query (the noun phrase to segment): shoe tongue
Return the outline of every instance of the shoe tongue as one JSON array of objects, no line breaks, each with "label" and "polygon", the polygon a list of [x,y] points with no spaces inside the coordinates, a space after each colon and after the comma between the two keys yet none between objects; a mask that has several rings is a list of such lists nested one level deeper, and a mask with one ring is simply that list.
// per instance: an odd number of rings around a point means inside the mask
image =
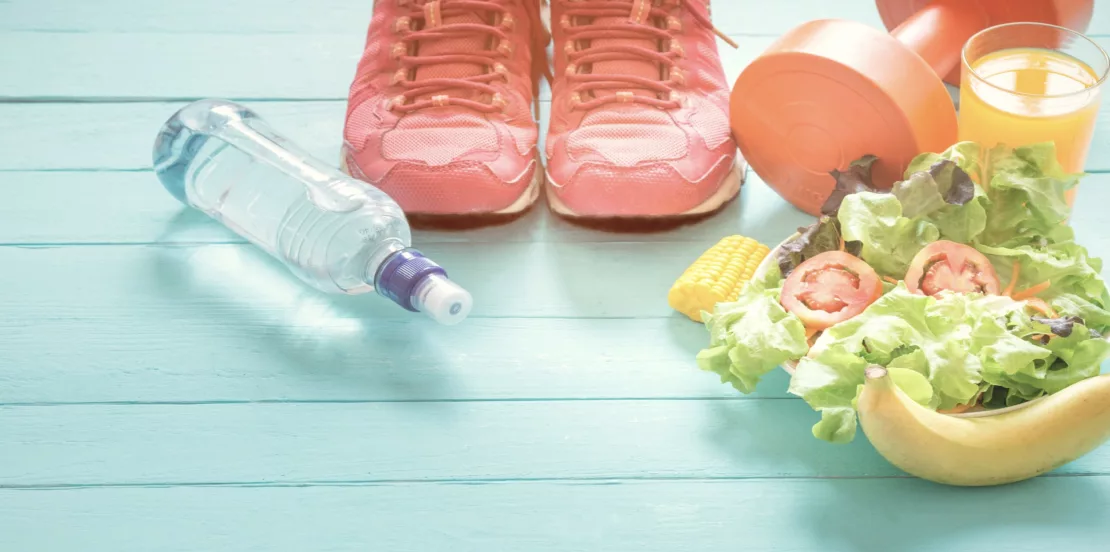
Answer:
[{"label": "shoe tongue", "polygon": [[[657,63],[643,59],[632,59],[629,55],[629,59],[614,61],[604,61],[592,63],[591,74],[609,74],[632,75],[654,80],[660,80],[660,69]],[[602,48],[613,45],[642,47],[651,50],[659,50],[658,40],[646,37],[642,39],[623,38],[605,39],[593,39],[591,46],[595,48]],[[622,17],[600,17],[593,20],[594,25],[630,25],[630,15]],[[630,91],[639,96],[656,97],[655,92],[629,85],[625,90]],[[593,94],[599,97],[611,96],[620,90],[594,90]],[[643,24],[650,25],[652,21],[648,20]]]},{"label": "shoe tongue", "polygon": [[[445,55],[455,55],[487,50],[490,35],[478,33],[449,38],[441,38],[419,41],[418,57]],[[484,64],[470,63],[441,63],[430,65],[420,66],[416,69],[413,80],[417,82],[430,79],[471,77],[484,74],[489,70]],[[467,10],[457,14],[451,14],[445,17],[438,17],[439,9],[437,5],[436,14],[426,20],[424,29],[453,24],[490,24],[484,17],[489,17],[489,14]],[[452,89],[444,91],[438,91],[433,94],[420,97],[420,99],[426,99],[433,95],[447,94],[453,96],[473,99],[474,91],[467,89]],[[438,24],[431,22],[433,18],[437,20]]]}]

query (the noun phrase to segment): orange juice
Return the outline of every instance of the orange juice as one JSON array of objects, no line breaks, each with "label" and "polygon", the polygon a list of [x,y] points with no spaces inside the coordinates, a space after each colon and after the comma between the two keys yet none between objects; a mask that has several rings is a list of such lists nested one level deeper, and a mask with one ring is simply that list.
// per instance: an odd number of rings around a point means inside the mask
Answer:
[{"label": "orange juice", "polygon": [[[986,148],[1002,143],[1012,147],[1047,141],[1055,142],[1058,159],[1066,172],[1081,172],[1084,167],[1099,108],[1099,76],[1089,65],[1062,52],[1039,48],[1011,48],[989,53],[971,62],[971,75],[965,66],[961,82],[959,125],[959,139],[978,142]],[[1073,202],[1075,189],[1068,196],[1069,203]]]}]

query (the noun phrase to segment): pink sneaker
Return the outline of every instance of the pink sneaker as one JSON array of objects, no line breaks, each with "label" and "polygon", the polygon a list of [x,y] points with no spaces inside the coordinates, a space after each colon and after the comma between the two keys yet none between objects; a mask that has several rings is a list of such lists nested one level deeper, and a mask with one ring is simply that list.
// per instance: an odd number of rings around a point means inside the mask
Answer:
[{"label": "pink sneaker", "polygon": [[729,90],[717,51],[715,34],[730,42],[709,21],[707,0],[553,0],[551,20],[555,42],[555,70],[551,123],[546,145],[549,203],[557,213],[576,218],[659,218],[686,217],[713,212],[738,194],[743,170],[730,130],[728,116]]},{"label": "pink sneaker", "polygon": [[537,198],[543,174],[537,149],[538,128],[532,110],[539,78],[548,73],[545,50],[549,37],[540,19],[539,0],[376,0],[363,53],[349,95],[344,136],[343,168],[350,174],[378,186],[394,198],[409,216],[510,215],[526,210]]}]

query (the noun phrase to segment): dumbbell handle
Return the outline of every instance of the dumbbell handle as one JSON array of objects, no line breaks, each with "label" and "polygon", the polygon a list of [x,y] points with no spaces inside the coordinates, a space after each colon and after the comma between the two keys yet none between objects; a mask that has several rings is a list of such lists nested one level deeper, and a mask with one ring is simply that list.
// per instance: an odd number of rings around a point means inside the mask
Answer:
[{"label": "dumbbell handle", "polygon": [[939,78],[944,78],[959,65],[962,48],[973,35],[989,26],[988,16],[981,9],[977,2],[965,0],[936,0],[917,12],[891,31],[891,35],[922,58],[936,73]]}]

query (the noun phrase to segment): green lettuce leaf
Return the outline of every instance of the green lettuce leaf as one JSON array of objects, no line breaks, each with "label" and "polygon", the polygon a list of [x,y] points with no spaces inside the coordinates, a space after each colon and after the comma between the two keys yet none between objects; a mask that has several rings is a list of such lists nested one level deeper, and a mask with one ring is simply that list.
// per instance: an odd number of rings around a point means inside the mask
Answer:
[{"label": "green lettuce leaf", "polygon": [[885,351],[879,350],[869,343],[865,337],[863,344],[863,350],[859,355],[870,364],[877,364],[885,366],[889,365],[897,359],[904,356],[909,356],[920,350],[916,345],[899,345],[891,351]]},{"label": "green lettuce leaf", "polygon": [[1070,230],[1063,224],[1070,214],[1064,194],[1076,185],[1081,175],[1065,173],[1056,159],[1055,148],[1052,143],[1043,143],[1012,149],[1001,145],[988,151],[986,171],[983,176],[987,182],[987,195],[991,204],[986,229],[979,241],[987,245],[1010,247],[1070,239]]},{"label": "green lettuce leaf", "polygon": [[934,406],[932,403],[934,397],[934,393],[931,385],[925,375],[913,369],[897,367],[889,367],[888,371],[891,377],[899,388],[901,388],[910,398],[926,407]]},{"label": "green lettuce leaf", "polygon": [[1101,365],[1110,355],[1110,344],[1097,332],[1087,327],[1077,315],[1051,319],[1037,316],[1022,315],[1021,321],[1011,316],[1006,333],[994,328],[979,328],[975,337],[983,342],[984,362],[982,373],[984,382],[991,385],[983,395],[983,405],[994,408],[1014,405],[1048,394],[1054,393],[1081,380],[1098,375]]},{"label": "green lettuce leaf", "polygon": [[1110,312],[1084,298],[1074,294],[1066,293],[1061,293],[1049,299],[1049,303],[1059,314],[1075,316],[1082,320],[1087,327],[1094,330],[1104,336],[1110,334]]},{"label": "green lettuce leaf", "polygon": [[986,229],[988,198],[962,166],[977,170],[970,156],[977,150],[970,146],[954,147],[942,155],[932,154],[917,156],[907,172],[905,180],[895,183],[890,194],[863,191],[850,194],[841,200],[837,214],[845,240],[859,241],[861,245],[861,257],[884,275],[901,278],[915,254],[927,244],[940,238],[969,244]]},{"label": "green lettuce leaf", "polygon": [[940,154],[923,154],[916,157],[910,164],[905,174],[905,180],[895,185],[895,193],[903,203],[904,215],[910,217],[920,216],[938,228],[941,238],[962,243],[969,243],[983,232],[986,226],[988,200],[982,189],[973,180],[980,170],[978,161],[979,149],[975,143],[963,142],[957,144]]},{"label": "green lettuce leaf", "polygon": [[831,170],[830,174],[836,182],[834,188],[820,210],[823,215],[835,215],[839,209],[844,198],[852,194],[866,191],[879,192],[873,185],[872,176],[872,166],[877,159],[875,155],[865,155],[859,159],[851,162],[847,171]]},{"label": "green lettuce leaf", "polygon": [[993,385],[1024,390],[1028,393],[1036,393],[1039,388],[1036,381],[1043,380],[1047,366],[1045,360],[1051,356],[1051,351],[1028,341],[1010,332],[998,319],[988,317],[978,320],[973,333],[974,346],[980,351],[981,365],[980,373],[983,381]]},{"label": "green lettuce leaf", "polygon": [[744,394],[754,392],[759,381],[764,375],[788,360],[795,360],[806,354],[808,347],[804,326],[797,316],[787,312],[779,303],[780,285],[772,275],[750,282],[735,302],[717,304],[713,313],[704,314],[703,319],[710,335],[710,346],[699,352],[696,358],[699,368],[717,373],[723,383],[728,383]]},{"label": "green lettuce leaf", "polygon": [[[1008,285],[1011,278],[1013,263],[1018,262],[1020,269],[1017,290],[1051,280],[1051,287],[1038,296],[1048,300],[1063,295],[1073,295],[1100,309],[1110,305],[1110,295],[1101,276],[1102,263],[1100,259],[1089,256],[1086,249],[1074,242],[1069,241],[1042,245],[1024,245],[1012,248],[978,245],[977,249],[990,259],[1004,284]],[[1083,315],[1065,309],[1065,314]],[[1110,314],[1095,317],[1101,319]]]},{"label": "green lettuce leaf", "polygon": [[927,169],[909,174],[905,180],[893,184],[892,193],[903,203],[903,216],[914,217],[929,215],[949,205],[963,206],[976,196],[976,187],[969,175],[951,160],[940,159]]},{"label": "green lettuce leaf", "polygon": [[1074,187],[1081,175],[1066,173],[1057,161],[1053,143],[1041,143],[1018,148],[996,147],[987,152],[985,166],[980,169],[980,178],[987,181],[988,214],[986,229],[970,243],[991,260],[1004,285],[1009,285],[1015,261],[1020,267],[1019,278],[1014,287],[1018,291],[1049,280],[1052,285],[1038,296],[1046,300],[1063,316],[1078,316],[1102,335],[1110,329],[1110,295],[1101,276],[1102,262],[1075,241],[1073,230],[1065,223],[1070,214],[1065,197],[1066,192]]},{"label": "green lettuce leaf", "polygon": [[1073,331],[1066,337],[1052,337],[1045,346],[1056,356],[1045,374],[1044,382],[1040,387],[1048,394],[1056,393],[1066,387],[1085,379],[1099,375],[1102,363],[1110,356],[1110,342],[1100,337],[1092,336],[1085,326],[1076,323]]},{"label": "green lettuce leaf", "polygon": [[781,244],[776,250],[776,257],[781,275],[787,276],[799,265],[806,260],[824,252],[838,250],[840,245],[841,234],[838,221],[835,217],[823,216],[818,221],[807,227],[799,228],[797,236]]},{"label": "green lettuce leaf", "polygon": [[927,216],[927,220],[937,227],[941,238],[959,243],[970,243],[980,235],[986,227],[987,209],[987,198],[977,186],[972,200],[962,205],[947,205],[941,209]]},{"label": "green lettuce leaf", "polygon": [[[946,409],[968,403],[990,384],[1020,384],[1023,392],[1043,392],[1048,363],[1054,353],[1010,332],[1011,320],[1024,316],[1022,304],[1006,297],[969,294],[944,294],[934,297],[912,294],[901,283],[857,316],[828,328],[816,341],[807,356],[800,361],[790,385],[790,392],[799,396],[823,416],[812,431],[819,438],[838,443],[852,440],[855,433],[855,417],[849,415],[864,379],[864,369],[872,363],[920,374],[928,385],[931,396],[914,398],[932,408]],[[902,371],[903,379],[920,395],[921,383]],[[1038,374],[1043,375],[1039,381],[1033,382]],[[1032,331],[1032,323],[1024,325]]]},{"label": "green lettuce leaf", "polygon": [[846,443],[853,440],[856,432],[856,416],[854,404],[864,380],[862,374],[869,364],[858,353],[841,344],[834,344],[825,347],[819,358],[804,357],[800,360],[789,386],[789,392],[802,398],[815,410],[821,413],[821,419],[812,428],[813,436],[834,443]]},{"label": "green lettuce leaf", "polygon": [[[1035,316],[1031,318],[1031,322],[1045,326],[1050,334],[1062,337],[1070,337],[1071,333],[1077,330],[1081,331],[1086,328],[1082,319],[1077,316],[1071,315],[1070,316],[1053,318]],[[1087,329],[1088,333],[1095,337],[1102,337],[1096,331]],[[1045,333],[1042,344],[1046,343],[1050,337],[1049,333]]]},{"label": "green lettuce leaf", "polygon": [[873,267],[879,274],[897,278],[903,276],[914,256],[926,245],[940,238],[940,233],[936,226],[928,221],[911,219],[903,215],[901,202],[895,195],[865,192],[848,195],[842,202],[838,216],[844,240],[861,242],[861,258]]},{"label": "green lettuce leaf", "polygon": [[[754,292],[761,292],[771,290],[781,290],[784,280],[783,275],[777,266],[773,265],[769,265],[767,270],[762,274],[755,274],[746,286],[750,288]],[[776,293],[775,298],[779,297]]]},{"label": "green lettuce leaf", "polygon": [[953,162],[973,179],[978,179],[981,172],[981,149],[978,143],[967,141],[957,143],[940,153],[934,153],[928,152],[917,155],[908,165],[903,177],[908,179],[914,173],[928,170],[939,161],[948,160]]},{"label": "green lettuce leaf", "polygon": [[906,180],[893,184],[892,193],[901,202],[903,216],[912,218],[928,214],[941,209],[947,205],[942,192],[938,183],[928,171],[920,171],[912,175]]}]

